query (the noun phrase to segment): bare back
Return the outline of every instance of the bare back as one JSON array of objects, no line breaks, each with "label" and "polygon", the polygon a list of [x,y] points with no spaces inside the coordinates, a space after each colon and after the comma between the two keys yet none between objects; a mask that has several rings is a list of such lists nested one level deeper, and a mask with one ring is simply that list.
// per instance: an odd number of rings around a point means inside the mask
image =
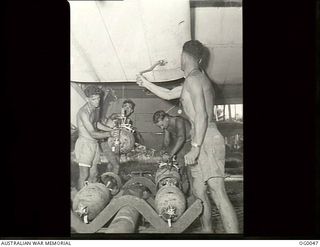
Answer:
[{"label": "bare back", "polygon": [[[196,80],[197,86],[198,86],[202,88],[203,95],[205,103],[206,112],[208,116],[208,122],[212,122],[213,120],[213,116],[214,96],[214,89],[210,81],[205,74],[199,71],[200,72],[195,73],[185,80],[182,91],[180,100],[183,106],[184,110],[194,128],[195,116],[196,115],[194,106],[192,102],[190,93],[188,87],[188,83],[195,83]],[[201,96],[199,95],[199,97],[203,97]]]},{"label": "bare back", "polygon": [[173,116],[175,117],[171,117],[175,120],[173,125],[169,125],[167,129],[170,133],[172,137],[176,140],[179,132],[180,130],[178,126],[177,125],[177,121],[181,121],[185,127],[186,139],[187,140],[189,140],[191,138],[190,134],[191,126],[190,122],[186,119],[180,116]]}]

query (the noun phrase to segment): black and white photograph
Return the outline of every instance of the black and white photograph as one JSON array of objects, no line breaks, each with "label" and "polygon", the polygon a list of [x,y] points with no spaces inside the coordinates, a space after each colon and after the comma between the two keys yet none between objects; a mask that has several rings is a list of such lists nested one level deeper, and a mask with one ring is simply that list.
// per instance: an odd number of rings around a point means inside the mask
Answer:
[{"label": "black and white photograph", "polygon": [[282,1],[277,2],[232,0],[75,0],[49,1],[7,1],[3,2],[2,57],[4,62],[1,83],[2,116],[1,179],[1,218],[0,246],[42,245],[79,246],[121,245],[144,246],[196,245],[209,246],[250,245],[294,246],[319,245],[320,221],[320,148],[319,114],[320,75],[320,0],[288,2]]},{"label": "black and white photograph", "polygon": [[69,0],[70,10],[70,97],[71,149],[70,157],[71,233],[97,235],[122,233],[131,234],[243,234],[243,183],[245,179],[243,175],[243,149],[244,143],[243,122],[242,15],[242,0],[152,0],[84,1]]}]

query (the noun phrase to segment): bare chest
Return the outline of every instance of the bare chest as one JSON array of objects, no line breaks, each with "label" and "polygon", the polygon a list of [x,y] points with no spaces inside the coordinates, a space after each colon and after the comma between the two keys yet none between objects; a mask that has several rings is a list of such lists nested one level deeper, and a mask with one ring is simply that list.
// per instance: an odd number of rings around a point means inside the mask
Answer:
[{"label": "bare chest", "polygon": [[[93,124],[99,120],[99,111],[96,110],[98,109],[95,109],[91,111],[90,111],[87,109],[82,109],[82,114],[83,114],[87,115],[90,123]],[[78,114],[78,120],[81,126],[82,125],[83,125],[81,118],[80,119],[80,114]]]},{"label": "bare chest", "polygon": [[90,114],[89,117],[89,121],[92,123],[94,123],[98,121],[99,119],[99,111],[98,109],[94,109]]}]

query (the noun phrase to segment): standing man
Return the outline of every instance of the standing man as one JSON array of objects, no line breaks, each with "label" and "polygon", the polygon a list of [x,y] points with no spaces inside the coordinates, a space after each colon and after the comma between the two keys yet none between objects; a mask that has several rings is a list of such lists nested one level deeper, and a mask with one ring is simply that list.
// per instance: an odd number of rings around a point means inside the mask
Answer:
[{"label": "standing man", "polygon": [[87,103],[81,107],[77,114],[77,123],[79,131],[79,136],[76,142],[75,147],[75,155],[79,165],[79,170],[78,191],[84,186],[84,182],[88,180],[88,182],[96,182],[98,173],[97,164],[100,163],[100,153],[98,140],[106,138],[117,135],[117,131],[113,131],[103,132],[97,130],[97,125],[99,117],[99,106],[100,98],[102,91],[98,87],[90,85],[84,91],[86,98]]},{"label": "standing man", "polygon": [[191,128],[192,147],[189,153],[185,155],[185,163],[190,167],[193,180],[193,191],[194,195],[203,201],[204,209],[201,219],[203,232],[212,233],[211,205],[207,193],[207,188],[220,213],[225,231],[228,233],[238,233],[238,224],[235,212],[225,190],[224,179],[225,150],[224,139],[218,130],[213,120],[214,96],[214,90],[212,84],[206,76],[201,70],[199,64],[202,58],[204,47],[198,40],[190,40],[184,44],[181,56],[181,69],[184,71],[185,77],[184,85],[176,87],[171,90],[157,86],[149,81],[141,75],[136,76],[138,85],[143,86],[161,98],[168,100],[180,98],[183,108],[191,123]]}]

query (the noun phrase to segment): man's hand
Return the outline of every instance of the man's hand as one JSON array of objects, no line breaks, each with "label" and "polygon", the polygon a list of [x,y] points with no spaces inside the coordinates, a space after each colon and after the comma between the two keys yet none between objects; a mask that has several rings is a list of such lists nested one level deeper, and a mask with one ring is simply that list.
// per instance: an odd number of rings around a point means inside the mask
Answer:
[{"label": "man's hand", "polygon": [[185,164],[188,165],[193,165],[195,164],[198,157],[200,153],[200,148],[198,147],[192,147],[189,153],[188,153],[184,156],[185,160]]},{"label": "man's hand", "polygon": [[136,77],[137,84],[141,87],[146,87],[146,84],[150,82],[142,75],[141,74],[137,74],[137,79]]},{"label": "man's hand", "polygon": [[168,162],[170,158],[170,155],[166,153],[165,152],[162,156],[162,161],[164,162]]}]

